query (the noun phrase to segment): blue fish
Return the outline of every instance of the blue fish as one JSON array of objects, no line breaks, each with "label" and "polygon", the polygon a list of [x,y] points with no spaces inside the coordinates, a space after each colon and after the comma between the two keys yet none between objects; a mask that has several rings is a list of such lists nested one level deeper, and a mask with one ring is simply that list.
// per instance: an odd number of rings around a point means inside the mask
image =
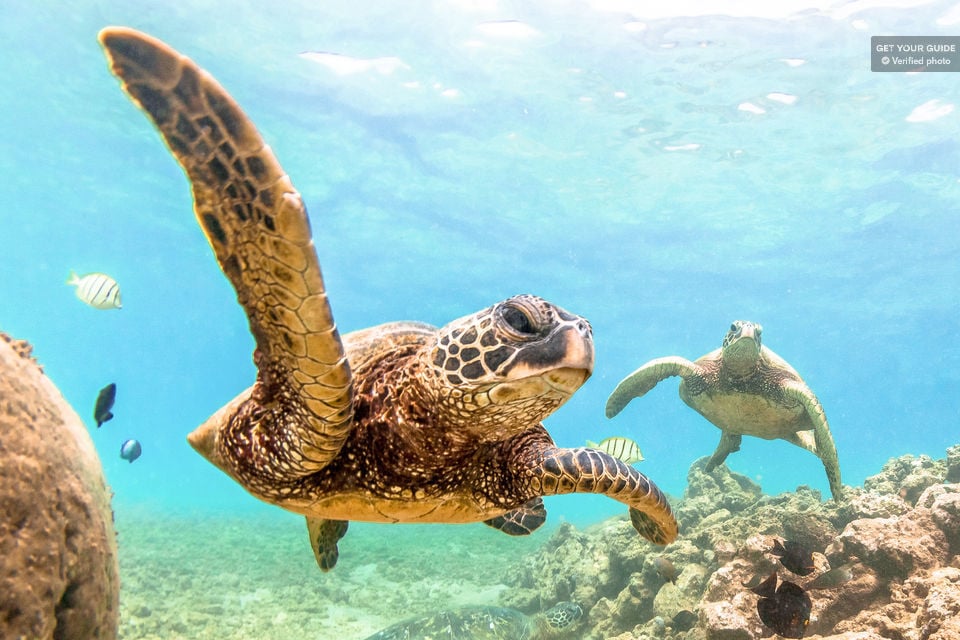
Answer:
[{"label": "blue fish", "polygon": [[142,452],[142,447],[138,440],[134,439],[127,439],[122,445],[120,451],[120,457],[132,463],[139,458]]}]

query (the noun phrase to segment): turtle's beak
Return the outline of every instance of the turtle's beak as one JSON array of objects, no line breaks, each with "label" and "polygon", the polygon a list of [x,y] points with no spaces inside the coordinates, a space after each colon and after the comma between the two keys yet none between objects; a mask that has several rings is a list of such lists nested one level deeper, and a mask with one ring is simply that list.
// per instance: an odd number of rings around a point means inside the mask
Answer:
[{"label": "turtle's beak", "polygon": [[594,346],[592,338],[592,330],[587,320],[572,315],[572,320],[564,322],[537,348],[531,348],[521,352],[507,374],[509,379],[514,380],[543,375],[548,371],[579,371],[582,378],[570,391],[571,392],[581,385],[592,373],[594,365]]},{"label": "turtle's beak", "polygon": [[567,350],[566,359],[568,367],[582,369],[585,373],[584,382],[592,373],[594,365],[595,353],[591,327],[584,319],[578,319],[578,321],[571,323],[567,331]]}]

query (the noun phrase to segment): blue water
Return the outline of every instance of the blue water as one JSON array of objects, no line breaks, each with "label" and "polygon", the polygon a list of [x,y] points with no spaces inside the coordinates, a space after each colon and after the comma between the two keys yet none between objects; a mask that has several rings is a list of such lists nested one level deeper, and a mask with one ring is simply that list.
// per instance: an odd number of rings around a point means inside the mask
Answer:
[{"label": "blue water", "polygon": [[[0,4],[0,238],[0,330],[31,341],[46,371],[89,425],[120,511],[133,505],[202,512],[268,510],[188,448],[186,434],[253,380],[252,347],[244,316],[193,218],[188,183],[155,132],[110,76],[94,36],[106,24],[132,25],[168,42],[212,72],[250,114],[305,198],[334,311],[342,332],[402,318],[441,324],[516,293],[533,292],[590,319],[595,332],[598,365],[592,379],[546,423],[560,445],[575,446],[613,434],[637,439],[647,459],[639,467],[668,492],[681,495],[690,463],[714,450],[720,432],[679,400],[673,378],[610,422],[602,416],[605,399],[622,377],[650,358],[676,353],[692,359],[718,347],[732,319],[763,322],[765,343],[795,366],[822,401],[834,434],[846,483],[858,485],[891,457],[907,453],[938,456],[959,439],[960,367],[957,293],[960,289],[960,76],[952,73],[878,74],[870,71],[869,36],[956,34],[960,17],[949,2],[914,3],[908,8],[800,3],[778,10],[735,3],[687,3],[676,11],[629,10],[629,3],[385,2],[378,3],[238,2],[227,12],[213,2],[121,1]],[[828,493],[821,462],[790,444],[749,439],[727,462],[774,494],[806,483]],[[123,310],[101,312],[81,304],[64,282],[70,270],[109,272],[123,287]],[[589,522],[624,510],[605,498],[577,496],[550,500],[551,518]],[[110,381],[118,383],[116,418],[97,431],[91,417],[95,394]],[[344,75],[306,52],[336,53],[356,59],[388,59]],[[143,457],[132,465],[118,458],[120,444],[131,436],[143,441]]]}]

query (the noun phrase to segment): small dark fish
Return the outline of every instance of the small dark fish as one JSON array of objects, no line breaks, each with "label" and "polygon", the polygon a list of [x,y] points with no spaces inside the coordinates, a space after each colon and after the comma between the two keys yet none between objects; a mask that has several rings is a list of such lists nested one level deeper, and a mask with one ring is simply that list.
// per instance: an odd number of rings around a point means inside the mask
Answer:
[{"label": "small dark fish", "polygon": [[676,569],[672,562],[661,555],[654,560],[654,565],[657,573],[662,579],[675,584],[679,572]]},{"label": "small dark fish", "polygon": [[672,627],[675,632],[680,632],[687,631],[693,628],[698,621],[698,615],[690,610],[682,610],[675,614],[672,620]]},{"label": "small dark fish", "polygon": [[848,582],[852,579],[853,575],[852,571],[849,565],[841,565],[824,573],[806,585],[807,590],[818,589],[828,589],[840,587]]},{"label": "small dark fish", "polygon": [[782,544],[779,539],[774,539],[774,546],[770,553],[780,558],[780,561],[783,566],[795,574],[802,576],[807,576],[815,570],[812,555],[812,551],[803,545],[794,541],[787,540]]},{"label": "small dark fish", "polygon": [[141,456],[142,450],[141,444],[135,439],[128,439],[122,444],[120,452],[120,457],[132,463]]},{"label": "small dark fish", "polygon": [[751,590],[760,596],[757,605],[758,614],[763,624],[785,638],[802,638],[808,625],[812,604],[811,600],[804,589],[792,582],[784,581],[777,587],[777,575],[774,571],[767,579]]},{"label": "small dark fish", "polygon": [[115,417],[111,411],[115,401],[116,391],[116,383],[111,383],[101,389],[96,400],[94,411],[94,417],[97,423],[98,428],[104,423]]}]

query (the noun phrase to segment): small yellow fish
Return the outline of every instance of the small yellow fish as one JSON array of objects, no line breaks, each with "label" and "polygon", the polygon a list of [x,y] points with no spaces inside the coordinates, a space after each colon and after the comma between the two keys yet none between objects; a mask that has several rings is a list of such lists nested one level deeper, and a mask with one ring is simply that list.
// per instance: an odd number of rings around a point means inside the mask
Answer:
[{"label": "small yellow fish", "polygon": [[643,461],[644,458],[638,445],[636,442],[628,438],[616,436],[607,438],[598,443],[590,441],[586,441],[586,446],[601,450],[619,459],[627,464],[631,464]]},{"label": "small yellow fish", "polygon": [[118,283],[111,277],[102,273],[91,273],[80,277],[72,270],[66,284],[77,287],[76,294],[79,299],[90,306],[101,310],[121,308],[120,291]]}]

